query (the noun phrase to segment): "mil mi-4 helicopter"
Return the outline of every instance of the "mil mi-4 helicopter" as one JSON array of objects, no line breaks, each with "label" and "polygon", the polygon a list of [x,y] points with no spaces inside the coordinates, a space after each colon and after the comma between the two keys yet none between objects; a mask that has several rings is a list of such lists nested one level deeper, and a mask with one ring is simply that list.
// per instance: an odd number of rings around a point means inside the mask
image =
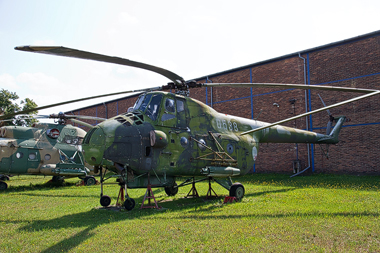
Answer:
[{"label": "mil mi-4 helicopter", "polygon": [[0,190],[6,190],[8,186],[5,180],[9,179],[9,175],[37,175],[52,176],[52,181],[60,181],[67,177],[78,177],[82,179],[86,185],[92,185],[96,183],[92,166],[86,163],[82,155],[81,145],[86,133],[83,129],[65,123],[68,119],[83,124],[87,124],[76,118],[86,119],[105,120],[101,118],[85,116],[67,115],[60,113],[59,114],[43,115],[38,115],[34,118],[44,118],[57,119],[57,124],[45,123],[34,123],[32,127],[14,126],[4,126],[0,128],[0,174]]},{"label": "mil mi-4 helicopter", "polygon": [[[166,77],[172,81],[166,85],[159,87],[127,91],[97,96],[101,97],[136,92],[142,92],[134,106],[124,113],[104,121],[92,128],[85,136],[82,147],[85,160],[101,173],[101,186],[106,179],[102,173],[104,168],[111,170],[119,175],[120,192],[125,195],[124,208],[131,211],[135,206],[135,201],[127,193],[127,188],[147,188],[147,195],[152,187],[164,187],[167,195],[175,195],[181,186],[193,184],[193,194],[198,195],[195,188],[195,182],[209,180],[211,193],[211,181],[215,181],[229,191],[229,195],[238,199],[243,198],[245,191],[243,184],[232,182],[231,177],[242,176],[248,173],[256,161],[260,143],[317,143],[334,144],[338,142],[338,135],[345,120],[344,116],[330,119],[336,122],[335,127],[329,133],[321,134],[279,125],[286,122],[378,94],[379,90],[325,86],[317,86],[294,84],[236,83],[197,83],[193,81],[186,81],[178,75],[165,69],[134,61],[62,47],[22,46],[14,49],[25,51],[92,60],[118,64],[150,70]],[[268,123],[222,114],[201,102],[188,97],[190,88],[201,87],[216,87],[219,86],[248,87],[271,87],[283,89],[296,88],[365,93],[364,95],[273,123]],[[103,207],[111,204],[111,198],[103,193],[102,186],[100,202]],[[59,103],[38,108],[42,109],[95,98],[91,97]],[[177,177],[188,177],[183,183],[176,185]],[[175,90],[175,94],[165,91]]]}]

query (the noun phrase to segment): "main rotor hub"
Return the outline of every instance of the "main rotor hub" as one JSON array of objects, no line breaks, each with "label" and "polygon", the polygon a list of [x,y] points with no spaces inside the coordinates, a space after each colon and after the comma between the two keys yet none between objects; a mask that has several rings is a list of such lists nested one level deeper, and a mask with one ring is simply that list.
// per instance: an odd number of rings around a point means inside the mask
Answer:
[{"label": "main rotor hub", "polygon": [[174,89],[176,94],[184,96],[189,96],[190,94],[190,93],[189,89],[192,88],[202,87],[202,84],[197,82],[193,80],[189,80],[191,81],[188,81],[180,83],[176,83],[172,82],[168,83],[168,85],[162,86],[162,90],[169,90]]}]

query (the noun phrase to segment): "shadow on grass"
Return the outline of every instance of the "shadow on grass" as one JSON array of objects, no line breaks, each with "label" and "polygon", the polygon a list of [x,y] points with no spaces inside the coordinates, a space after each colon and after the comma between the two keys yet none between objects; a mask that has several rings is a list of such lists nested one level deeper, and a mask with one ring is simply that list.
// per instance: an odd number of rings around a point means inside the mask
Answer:
[{"label": "shadow on grass", "polygon": [[75,186],[76,184],[77,183],[69,182],[54,182],[48,181],[44,183],[36,184],[31,183],[28,185],[24,185],[14,186],[10,184],[7,190],[3,191],[1,191],[2,193],[13,192],[33,191],[34,190],[44,190],[55,189],[65,187]]},{"label": "shadow on grass", "polygon": [[299,189],[294,187],[293,188],[289,188],[276,190],[271,190],[263,191],[252,193],[246,194],[245,197],[257,197],[268,194],[277,193],[282,193],[297,190],[295,189]]},{"label": "shadow on grass", "polygon": [[290,179],[290,175],[285,174],[265,173],[258,173],[254,174],[250,174],[240,177],[234,179],[235,182],[239,182],[243,184],[265,185],[276,186],[283,186],[299,188],[314,188],[341,189],[371,190],[380,190],[380,176],[372,176],[362,175],[358,176],[350,175],[320,174],[312,174],[303,176],[299,176],[291,178]]},{"label": "shadow on grass", "polygon": [[41,253],[61,252],[66,252],[76,247],[89,238],[90,238],[96,234],[93,231],[92,233],[93,227],[88,227],[86,228],[80,232],[68,238],[63,240],[56,244],[40,252],[43,252]]},{"label": "shadow on grass", "polygon": [[[186,215],[175,216],[169,215],[158,215],[166,210],[159,211],[148,209],[139,210],[140,206],[143,199],[143,195],[134,199],[137,201],[135,209],[131,212],[121,211],[117,212],[100,208],[95,208],[86,212],[76,213],[48,220],[44,219],[29,221],[0,220],[7,223],[27,224],[18,229],[23,232],[46,231],[46,232],[63,229],[77,228],[78,232],[56,243],[42,252],[65,252],[75,248],[96,234],[93,230],[101,226],[121,221],[137,219],[148,220],[144,218],[151,216],[163,220],[167,220],[174,219],[178,220],[191,219],[203,220],[212,219],[271,218],[302,217],[356,217],[358,216],[379,217],[379,213],[375,212],[346,212],[326,213],[315,211],[300,213],[301,212],[289,213],[240,214],[218,213],[210,215],[203,215],[197,214],[200,210],[203,214],[218,208],[223,208],[222,202],[224,197],[211,198],[205,201],[204,196],[200,198],[173,198],[160,196],[162,191],[154,188],[154,193],[159,204],[168,209],[176,212],[187,211]],[[235,181],[239,181],[245,185],[271,185],[289,187],[284,189],[268,190],[247,194],[246,197],[255,197],[267,194],[276,193],[284,193],[295,190],[299,188],[312,187],[341,188],[354,187],[361,187],[363,184],[372,187],[379,185],[379,178],[372,180],[366,177],[361,182],[362,177],[353,178],[344,176],[317,175],[305,177],[291,178],[287,175],[271,174],[254,174],[242,177]],[[51,189],[51,187],[42,186],[37,189]]]},{"label": "shadow on grass", "polygon": [[[101,226],[126,220],[132,220],[157,215],[169,209],[165,208],[161,210],[143,209],[139,209],[140,206],[136,204],[135,210],[129,212],[124,210],[118,211],[112,211],[116,209],[108,208],[95,208],[86,212],[82,212],[63,216],[51,219],[40,219],[31,221],[29,220],[3,220],[0,217],[1,222],[17,224],[23,224],[23,226],[18,229],[21,232],[25,232],[32,233],[38,231],[44,231],[49,233],[49,231],[71,229],[75,228],[80,229],[80,231],[56,243],[52,246],[42,251],[43,252],[67,252],[77,247],[90,238],[96,235],[96,234],[93,230]],[[209,205],[210,201],[205,201],[199,198],[200,199],[176,199],[165,205],[169,205],[171,210],[181,210],[197,208],[198,209],[203,205]],[[141,204],[143,198],[141,197],[136,200]],[[219,201],[219,197],[218,199],[211,201]],[[183,203],[187,201],[187,205]]]},{"label": "shadow on grass", "polygon": [[53,194],[46,194],[45,192],[37,193],[27,193],[25,192],[18,194],[21,195],[35,197],[44,197],[61,198],[95,198],[99,197],[99,194],[97,190],[95,194],[94,192],[94,195],[80,195],[70,194],[72,195],[65,194],[61,195]]},{"label": "shadow on grass", "polygon": [[[185,199],[173,199],[168,205],[168,201],[164,203],[171,209],[177,212],[183,211],[187,211],[186,215],[181,216],[163,215],[158,216],[158,214],[165,211],[165,209],[161,211],[148,209],[140,210],[138,204],[134,210],[129,212],[125,211],[113,211],[101,208],[95,208],[86,212],[77,213],[47,220],[42,219],[31,221],[2,220],[7,223],[27,224],[18,229],[22,232],[48,231],[77,228],[82,230],[56,243],[42,252],[66,252],[77,247],[90,238],[96,235],[94,229],[101,226],[126,220],[142,219],[141,222],[149,222],[149,219],[144,219],[145,217],[154,216],[159,219],[164,220],[169,220],[174,219],[179,220],[192,219],[196,220],[219,219],[236,219],[247,218],[264,219],[269,218],[306,217],[356,217],[360,216],[379,217],[379,213],[369,212],[347,212],[325,213],[316,211],[300,213],[300,212],[291,213],[257,214],[220,214],[206,215],[196,214],[197,211],[205,212],[222,207],[221,198],[215,198],[211,200],[204,200],[203,198]],[[260,195],[275,192],[286,192],[294,189],[283,189],[285,190],[267,191],[256,193]],[[143,198],[138,198],[140,204]],[[209,202],[214,203],[212,206]]]}]

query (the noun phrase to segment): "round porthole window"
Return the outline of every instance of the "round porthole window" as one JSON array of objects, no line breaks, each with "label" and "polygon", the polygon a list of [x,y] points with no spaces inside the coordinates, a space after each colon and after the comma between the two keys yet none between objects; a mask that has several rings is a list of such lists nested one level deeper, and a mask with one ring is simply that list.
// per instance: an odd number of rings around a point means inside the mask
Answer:
[{"label": "round porthole window", "polygon": [[186,147],[188,143],[188,139],[185,137],[181,137],[180,142],[183,147]]},{"label": "round porthole window", "polygon": [[46,161],[47,159],[47,161],[51,159],[51,155],[50,154],[46,154],[44,157]]},{"label": "round porthole window", "polygon": [[206,145],[205,147],[206,143],[204,139],[200,139],[198,145],[199,149],[201,149],[203,151],[207,150],[206,149]]},{"label": "round porthole window", "polygon": [[227,143],[227,151],[229,154],[233,153],[234,149],[233,145],[229,143],[228,145]]},{"label": "round porthole window", "polygon": [[29,156],[30,161],[31,160],[35,160],[36,158],[36,154],[34,153],[30,153]]},{"label": "round porthole window", "polygon": [[21,152],[17,152],[16,154],[16,158],[18,158],[19,159],[23,157],[23,153]]}]

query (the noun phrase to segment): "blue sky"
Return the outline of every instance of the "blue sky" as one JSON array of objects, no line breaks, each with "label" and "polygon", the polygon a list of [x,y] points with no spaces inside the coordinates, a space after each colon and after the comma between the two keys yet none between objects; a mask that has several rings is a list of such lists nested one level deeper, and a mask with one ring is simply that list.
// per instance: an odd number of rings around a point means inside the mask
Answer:
[{"label": "blue sky", "polygon": [[[62,46],[139,61],[168,69],[187,79],[191,79],[295,52],[372,32],[380,29],[378,14],[380,7],[380,1],[374,0],[348,1],[274,1],[210,1],[200,0],[186,1],[132,1],[70,0],[60,1],[36,0],[32,1],[12,0],[0,0],[0,87],[15,92],[22,98],[30,97],[40,106],[77,98],[139,88],[164,85],[169,81],[160,75],[133,68],[104,63],[16,51],[13,47],[23,45],[45,45]],[[66,111],[115,98],[104,99],[70,105],[39,111],[44,114]]]}]

